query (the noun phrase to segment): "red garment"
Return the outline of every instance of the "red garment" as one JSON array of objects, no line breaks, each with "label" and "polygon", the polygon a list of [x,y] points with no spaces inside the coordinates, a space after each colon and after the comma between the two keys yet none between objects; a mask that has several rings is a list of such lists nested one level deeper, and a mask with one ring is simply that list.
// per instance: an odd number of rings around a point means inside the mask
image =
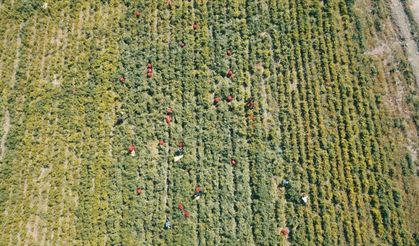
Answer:
[{"label": "red garment", "polygon": [[196,194],[197,193],[201,192],[201,187],[199,186],[198,185],[195,189]]},{"label": "red garment", "polygon": [[184,209],[184,207],[182,203],[179,203],[178,206],[178,210],[179,208],[182,212]]},{"label": "red garment", "polygon": [[253,109],[255,105],[256,104],[252,101],[250,101],[246,104],[249,109]]},{"label": "red garment", "polygon": [[250,121],[254,121],[255,119],[254,115],[252,113],[250,116],[249,114],[249,119]]},{"label": "red garment", "polygon": [[233,72],[230,68],[227,72],[227,77],[230,78],[233,74]]},{"label": "red garment", "polygon": [[134,152],[136,148],[134,144],[131,144],[128,149],[130,153]]},{"label": "red garment", "polygon": [[166,115],[165,120],[167,124],[170,124],[172,119],[171,120],[171,116],[170,115]]},{"label": "red garment", "polygon": [[137,195],[141,195],[142,193],[142,189],[141,188],[137,188],[136,191]]},{"label": "red garment", "polygon": [[281,231],[281,235],[286,236],[284,237],[288,237],[289,233],[289,231],[288,227],[284,227],[286,228],[282,228]]},{"label": "red garment", "polygon": [[184,210],[183,213],[185,218],[186,218],[190,217],[190,213],[188,211]]}]

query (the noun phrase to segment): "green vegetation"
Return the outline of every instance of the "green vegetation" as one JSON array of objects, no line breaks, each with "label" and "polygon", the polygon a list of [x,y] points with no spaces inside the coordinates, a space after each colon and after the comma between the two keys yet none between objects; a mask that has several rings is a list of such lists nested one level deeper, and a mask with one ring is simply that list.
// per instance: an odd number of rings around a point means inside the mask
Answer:
[{"label": "green vegetation", "polygon": [[[0,138],[5,136],[5,154],[0,163],[0,245],[45,244],[93,245],[284,245],[288,242],[299,245],[414,245],[418,227],[412,222],[409,197],[415,194],[416,159],[409,151],[409,130],[417,130],[413,119],[393,111],[392,89],[397,82],[408,87],[416,83],[404,56],[397,53],[393,61],[386,61],[366,52],[378,42],[375,38],[388,30],[383,23],[391,17],[384,1],[375,0],[371,5],[374,10],[372,17],[365,17],[353,1],[282,0],[176,1],[153,0],[145,1],[92,0],[88,1],[53,1],[45,9],[42,1],[13,1],[0,3],[0,57],[1,123],[10,115],[10,130],[0,129]],[[185,156],[175,163],[173,157],[180,142],[185,143]],[[191,197],[198,183],[205,193],[200,200],[193,201]],[[170,106],[173,110],[171,125],[165,122],[166,110]],[[186,219],[177,207],[182,202],[191,216]],[[172,221],[173,229],[165,230],[163,226],[167,216]],[[128,147],[133,142],[136,147],[136,157],[128,154]],[[153,67],[152,78],[147,78],[147,65],[150,61]],[[278,232],[286,226],[290,231],[287,238]],[[418,99],[409,91],[413,99],[405,104],[411,107]],[[114,124],[121,113],[125,121],[120,125]],[[252,96],[255,106],[250,108],[246,103]],[[140,196],[135,193],[138,186],[144,191]],[[229,69],[233,71],[232,77],[226,76]],[[237,160],[236,166],[230,164],[231,159]],[[308,194],[307,204],[301,199]],[[222,101],[213,103],[217,96]],[[234,100],[226,102],[231,94]]]}]

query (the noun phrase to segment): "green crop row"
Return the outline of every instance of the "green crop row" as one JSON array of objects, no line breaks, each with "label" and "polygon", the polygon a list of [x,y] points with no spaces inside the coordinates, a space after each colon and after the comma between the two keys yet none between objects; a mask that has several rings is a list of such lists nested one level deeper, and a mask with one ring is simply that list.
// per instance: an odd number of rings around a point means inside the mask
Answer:
[{"label": "green crop row", "polygon": [[[414,164],[406,158],[404,146],[396,144],[400,133],[393,128],[390,110],[378,99],[381,86],[391,87],[397,79],[408,83],[408,65],[405,74],[384,76],[391,68],[364,52],[374,40],[367,34],[381,31],[365,25],[351,1],[334,0],[323,2],[314,0],[216,1],[98,1],[65,1],[49,3],[45,10],[41,1],[0,4],[0,50],[0,77],[4,78],[0,119],[4,120],[7,111],[10,115],[10,132],[0,130],[0,137],[7,133],[6,154],[0,165],[0,245],[6,244],[147,245],[284,245],[288,242],[299,245],[414,245],[402,189],[398,184],[401,174],[411,175]],[[184,157],[175,163],[174,156],[180,142],[186,144]],[[198,184],[204,193],[198,201],[191,198]],[[173,111],[170,125],[164,120],[169,106]],[[127,150],[132,143],[136,146],[136,156],[131,156]],[[177,208],[180,202],[190,214],[188,218]],[[172,222],[172,229],[163,229],[167,217]],[[287,237],[279,232],[285,226],[290,230]],[[147,64],[152,63],[152,77],[147,74]],[[375,8],[385,8],[381,1],[375,1]],[[125,120],[122,124],[114,124],[119,116]],[[255,107],[249,107],[248,99],[253,98]],[[384,13],[380,18],[391,18]]]}]

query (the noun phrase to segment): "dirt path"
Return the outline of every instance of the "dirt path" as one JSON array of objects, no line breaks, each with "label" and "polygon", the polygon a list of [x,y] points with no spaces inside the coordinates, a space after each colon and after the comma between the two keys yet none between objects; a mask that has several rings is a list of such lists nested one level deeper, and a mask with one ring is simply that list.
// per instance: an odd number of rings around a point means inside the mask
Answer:
[{"label": "dirt path", "polygon": [[25,23],[21,23],[18,33],[16,41],[17,45],[15,57],[13,68],[13,72],[11,78],[11,88],[13,88],[15,84],[17,71],[19,64],[21,54],[20,51],[22,44],[21,36],[20,34],[23,28],[24,24]]},{"label": "dirt path", "polygon": [[[416,83],[419,88],[419,58],[418,47],[413,39],[409,29],[410,25],[406,14],[400,0],[391,0],[391,11],[393,19],[395,24],[398,28],[400,37],[404,39],[403,46],[409,61],[412,67],[413,73],[416,78]],[[417,14],[418,9],[414,10],[416,16]]]},{"label": "dirt path", "polygon": [[418,23],[419,25],[419,1],[415,0],[413,0],[412,3],[411,9],[413,13],[414,18],[417,24]]},{"label": "dirt path", "polygon": [[[404,43],[402,45],[405,51],[409,61],[412,67],[413,73],[416,79],[417,88],[419,88],[419,47],[417,47],[415,41],[414,41],[409,29],[410,25],[408,18],[400,1],[401,0],[391,0],[391,9],[393,18],[395,23],[398,28],[400,37],[404,39]],[[415,163],[417,156],[417,143],[414,139],[416,138],[417,134],[409,134],[407,146]],[[411,9],[413,13],[416,22],[419,23],[419,1],[414,0]],[[416,167],[418,171],[419,167]]]},{"label": "dirt path", "polygon": [[[2,161],[5,153],[5,145],[6,141],[10,128],[10,120],[9,111],[7,110],[6,109],[4,114],[3,129],[3,133],[0,144],[0,161]],[[1,162],[0,164],[1,166]]]},{"label": "dirt path", "polygon": [[[418,50],[411,34],[410,33],[410,26],[409,21],[401,3],[400,0],[391,0],[391,12],[395,23],[399,31],[399,34],[403,40],[404,38],[403,46],[409,61],[412,66],[413,73],[416,78],[416,84],[419,88],[419,53],[416,51]],[[417,13],[417,11],[414,12]]]},{"label": "dirt path", "polygon": [[[20,23],[19,29],[16,41],[17,45],[15,57],[13,67],[13,71],[10,79],[11,83],[10,88],[14,88],[15,82],[16,84],[16,78],[17,70],[19,65],[21,53],[20,54],[20,49],[22,45],[22,41],[20,35],[24,25],[24,23]],[[4,157],[5,151],[5,145],[6,141],[10,128],[10,117],[9,112],[6,105],[4,114],[3,129],[3,134],[1,138],[0,145],[0,161],[2,161]]]}]

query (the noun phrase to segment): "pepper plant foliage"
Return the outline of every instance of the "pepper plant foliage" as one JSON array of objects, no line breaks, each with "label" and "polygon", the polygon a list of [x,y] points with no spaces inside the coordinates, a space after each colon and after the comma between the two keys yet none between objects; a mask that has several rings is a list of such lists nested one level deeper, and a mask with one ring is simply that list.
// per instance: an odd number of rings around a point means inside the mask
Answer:
[{"label": "pepper plant foliage", "polygon": [[[407,84],[412,76],[384,77],[389,68],[365,53],[368,42],[375,42],[368,34],[371,30],[355,12],[353,3],[344,0],[190,1],[127,1],[111,0],[67,1],[7,1],[0,3],[0,33],[1,121],[0,139],[4,139],[0,169],[0,244],[137,245],[286,245],[290,243],[298,245],[415,245],[406,210],[405,192],[396,182],[414,176],[414,160],[397,141],[401,130],[393,127],[391,116],[378,98],[376,80],[390,86],[397,80]],[[180,143],[184,143],[183,157],[175,162],[174,157]],[[198,184],[203,193],[198,200],[191,199]],[[128,153],[130,144],[135,145],[135,155]],[[172,225],[170,229],[163,228],[168,217]]]}]

